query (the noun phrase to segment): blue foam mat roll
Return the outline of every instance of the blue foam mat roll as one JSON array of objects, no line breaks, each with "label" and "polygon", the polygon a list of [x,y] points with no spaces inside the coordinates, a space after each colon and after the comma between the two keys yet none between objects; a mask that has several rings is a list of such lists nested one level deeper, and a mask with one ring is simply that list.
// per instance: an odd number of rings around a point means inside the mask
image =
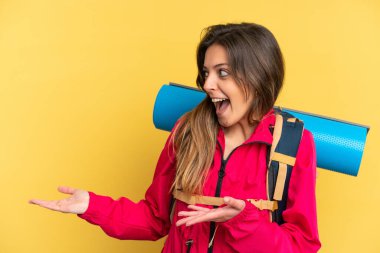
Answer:
[{"label": "blue foam mat roll", "polygon": [[[359,169],[363,153],[369,127],[357,124],[313,114],[285,108],[281,109],[290,113],[304,122],[306,128],[313,133],[316,147],[317,157],[317,166],[326,169],[350,175],[357,176]],[[172,129],[176,121],[185,113],[191,110],[195,107],[206,97],[205,93],[197,89],[177,84],[171,84],[162,86],[156,98],[153,115],[153,121],[156,128],[168,131]]]}]

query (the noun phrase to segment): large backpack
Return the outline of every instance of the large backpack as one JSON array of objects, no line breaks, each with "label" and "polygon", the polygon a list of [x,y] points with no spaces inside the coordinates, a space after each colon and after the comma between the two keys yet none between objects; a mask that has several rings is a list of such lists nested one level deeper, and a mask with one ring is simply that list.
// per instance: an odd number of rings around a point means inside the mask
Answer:
[{"label": "large backpack", "polygon": [[[299,120],[292,115],[283,111],[279,108],[275,108],[276,116],[276,122],[274,128],[271,129],[273,136],[273,142],[268,153],[267,190],[268,200],[263,200],[249,199],[247,200],[261,210],[271,210],[271,221],[281,224],[284,223],[282,213],[286,208],[289,183],[293,167],[295,163],[297,151],[302,137],[304,126],[303,122]],[[223,198],[197,195],[186,193],[176,189],[173,193],[173,200],[171,204],[171,219],[174,211],[175,198],[189,204],[203,204],[215,206],[219,206],[224,204]]]}]

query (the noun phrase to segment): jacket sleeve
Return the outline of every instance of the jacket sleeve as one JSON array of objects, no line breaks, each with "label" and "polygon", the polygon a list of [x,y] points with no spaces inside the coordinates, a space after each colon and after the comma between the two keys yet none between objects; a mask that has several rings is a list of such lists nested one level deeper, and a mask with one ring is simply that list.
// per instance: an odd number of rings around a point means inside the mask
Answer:
[{"label": "jacket sleeve", "polygon": [[254,206],[246,201],[246,207],[239,215],[228,221],[219,225],[225,228],[226,241],[233,248],[239,252],[256,252],[297,253],[313,253],[318,251],[321,245],[319,240],[317,222],[315,188],[316,180],[316,157],[315,146],[312,134],[305,129],[299,148],[296,159],[296,163],[293,169],[289,185],[287,205],[287,209],[283,213],[284,224],[280,225],[270,222],[267,215],[263,215],[264,211],[260,211]]},{"label": "jacket sleeve", "polygon": [[115,200],[109,197],[97,195],[91,192],[89,206],[85,213],[78,216],[93,224],[99,225],[107,235],[120,239],[147,240],[156,240],[164,236],[168,233],[170,226],[169,213],[170,215],[170,203],[171,199],[170,188],[174,178],[175,172],[175,157],[171,138],[169,137],[162,151],[157,164],[153,180],[145,195],[145,199],[135,203],[125,197]]}]

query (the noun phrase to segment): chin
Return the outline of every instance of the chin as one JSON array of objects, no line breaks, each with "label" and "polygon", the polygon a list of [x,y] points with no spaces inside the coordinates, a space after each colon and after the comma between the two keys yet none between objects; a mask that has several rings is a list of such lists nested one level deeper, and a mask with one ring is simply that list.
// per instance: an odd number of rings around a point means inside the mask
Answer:
[{"label": "chin", "polygon": [[218,119],[219,124],[223,127],[226,128],[230,127],[232,125],[227,121],[229,120],[224,120]]}]

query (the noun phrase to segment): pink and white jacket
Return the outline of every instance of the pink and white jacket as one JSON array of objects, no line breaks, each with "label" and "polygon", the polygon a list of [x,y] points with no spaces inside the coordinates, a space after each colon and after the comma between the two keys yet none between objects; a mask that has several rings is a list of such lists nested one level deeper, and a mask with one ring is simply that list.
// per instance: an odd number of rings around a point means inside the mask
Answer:
[{"label": "pink and white jacket", "polygon": [[[287,209],[283,212],[284,224],[280,225],[270,222],[270,213],[266,210],[258,210],[255,206],[248,202],[242,212],[227,222],[217,223],[212,249],[214,253],[242,252],[259,253],[316,253],[320,247],[317,224],[315,189],[316,179],[316,158],[315,147],[312,135],[309,131],[304,130],[290,181],[288,193]],[[187,209],[187,204],[177,200],[175,207],[173,221],[169,219],[172,196],[170,190],[175,174],[176,166],[174,150],[169,138],[159,158],[152,182],[145,195],[145,199],[137,203],[123,197],[117,200],[90,192],[90,202],[87,211],[79,216],[89,222],[100,226],[108,235],[121,239],[144,240],[156,240],[164,236],[168,235],[162,252],[176,253],[180,252],[208,252],[210,237],[210,223],[206,222],[187,227],[183,226],[177,227],[175,224],[178,219],[177,212]],[[266,164],[268,145],[272,144],[272,135],[269,129],[275,122],[275,116],[271,110],[258,125],[252,135],[241,145],[234,150],[224,162],[223,155],[225,145],[223,131],[219,129],[213,163],[208,173],[202,195],[209,196],[214,196],[218,182],[219,172],[223,161],[225,165],[221,188],[221,197],[228,196],[240,199],[267,199],[266,184],[266,176],[267,168]],[[189,239],[194,240],[190,250],[185,244]]]}]

